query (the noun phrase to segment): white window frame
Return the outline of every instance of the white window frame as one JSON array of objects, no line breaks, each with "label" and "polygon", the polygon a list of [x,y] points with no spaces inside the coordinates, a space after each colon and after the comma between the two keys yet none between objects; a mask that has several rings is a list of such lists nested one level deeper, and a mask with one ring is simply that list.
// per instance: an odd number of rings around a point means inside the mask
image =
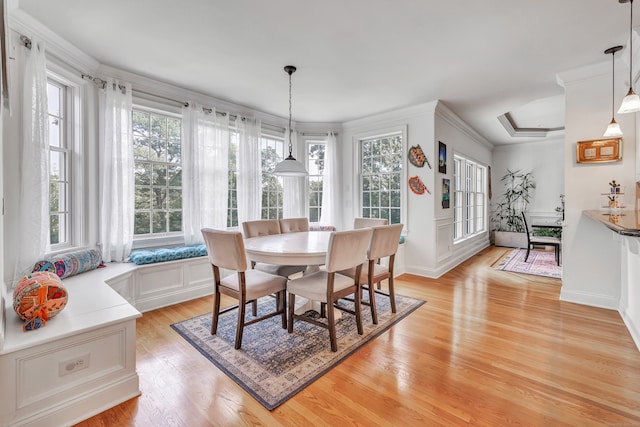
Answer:
[{"label": "white window frame", "polygon": [[[488,171],[488,167],[459,153],[454,153],[453,190],[453,203],[452,203],[454,211],[453,228],[454,244],[458,243],[483,233],[487,232],[488,215]],[[478,188],[478,172],[481,173],[482,182]],[[469,196],[474,200],[469,204]],[[480,197],[482,200],[482,206],[478,202]],[[470,171],[472,176],[468,177]],[[472,209],[471,216],[469,210]]]},{"label": "white window frame", "polygon": [[[356,172],[354,175],[353,187],[356,192],[353,199],[358,201],[357,206],[354,206],[353,217],[361,217],[363,208],[362,189],[362,157],[361,142],[364,140],[380,138],[399,134],[402,138],[402,142],[401,153],[406,153],[408,143],[407,138],[407,125],[400,126],[381,129],[376,131],[364,132],[353,136],[354,156],[354,169]],[[404,184],[407,182],[407,157],[401,154],[400,200],[400,222],[407,225],[407,185]]]},{"label": "white window frame", "polygon": [[[174,232],[143,234],[134,235],[132,249],[156,247],[171,245],[178,245],[184,243],[184,231]],[[171,104],[156,101],[145,98],[133,96],[133,109],[139,109],[173,117],[178,118],[182,121],[182,113],[181,108]]]},{"label": "white window frame", "polygon": [[[271,140],[279,142],[283,142],[282,143],[283,150],[281,156],[278,152],[278,162],[282,161],[285,157],[285,153],[288,148],[283,134],[279,134],[275,132],[268,132],[263,129],[261,137],[261,154],[264,146],[265,140]],[[267,216],[264,216],[262,213],[265,208],[261,201],[261,219],[278,219],[282,218],[284,206],[283,203],[284,192],[283,190],[276,194],[280,197],[281,201],[280,205],[281,207],[276,209],[276,216],[274,217],[269,214],[269,208],[267,208]],[[283,188],[283,181],[282,177],[275,177],[279,182],[282,190]],[[262,193],[262,197],[266,197],[264,191]],[[261,172],[263,176],[266,172],[262,170]]]},{"label": "white window frame", "polygon": [[50,245],[49,255],[64,252],[88,245],[87,244],[89,222],[86,196],[92,193],[91,189],[85,186],[86,181],[93,182],[85,177],[85,166],[83,162],[86,158],[84,138],[84,101],[87,97],[85,87],[87,82],[83,81],[79,75],[58,65],[50,60],[47,65],[47,80],[51,80],[66,88],[65,101],[65,130],[64,138],[68,153],[68,167],[69,193],[68,198],[69,222],[67,226],[68,230],[68,241],[63,243]]},{"label": "white window frame", "polygon": [[[307,181],[308,185],[306,189],[307,207],[307,216],[311,224],[311,208],[318,208],[318,221],[312,221],[316,224],[320,222],[322,210],[322,199],[323,191],[319,192],[318,202],[319,206],[311,206],[311,184],[314,179],[319,180],[320,183],[324,181],[323,175],[317,175],[311,174],[312,169],[311,164],[311,160],[309,157],[309,148],[313,145],[325,145],[325,157],[326,155],[327,136],[307,136],[304,138],[305,156],[306,166],[309,173],[308,179]],[[325,161],[326,163],[326,156]]]}]

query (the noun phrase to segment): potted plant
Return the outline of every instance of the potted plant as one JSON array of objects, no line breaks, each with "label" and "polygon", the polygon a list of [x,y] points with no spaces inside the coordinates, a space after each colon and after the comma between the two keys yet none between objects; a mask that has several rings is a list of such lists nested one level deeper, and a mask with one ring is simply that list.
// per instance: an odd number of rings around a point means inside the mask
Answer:
[{"label": "potted plant", "polygon": [[526,231],[521,216],[522,212],[526,212],[532,198],[535,185],[532,172],[528,172],[524,173],[519,170],[513,171],[507,169],[507,173],[500,179],[504,186],[504,191],[495,207],[491,220],[495,246],[517,247],[526,248],[527,244]]}]

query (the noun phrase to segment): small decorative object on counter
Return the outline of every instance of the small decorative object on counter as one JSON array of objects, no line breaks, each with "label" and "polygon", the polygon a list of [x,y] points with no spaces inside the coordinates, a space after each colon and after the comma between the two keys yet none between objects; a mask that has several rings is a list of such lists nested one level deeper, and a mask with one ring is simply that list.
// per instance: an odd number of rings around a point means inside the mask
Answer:
[{"label": "small decorative object on counter", "polygon": [[66,306],[68,299],[67,291],[57,274],[47,271],[39,271],[24,276],[19,280],[13,296],[13,303],[14,309],[20,319],[26,322],[23,326],[23,331],[28,331],[40,328],[45,325],[47,321],[55,316]]},{"label": "small decorative object on counter", "polygon": [[621,193],[621,185],[615,182],[617,181],[613,180],[609,183],[610,187],[610,192],[613,193]]}]

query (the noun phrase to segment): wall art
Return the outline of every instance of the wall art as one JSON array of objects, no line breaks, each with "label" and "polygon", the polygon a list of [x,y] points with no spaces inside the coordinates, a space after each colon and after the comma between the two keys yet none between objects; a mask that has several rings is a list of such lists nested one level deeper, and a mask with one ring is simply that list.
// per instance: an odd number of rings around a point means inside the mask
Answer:
[{"label": "wall art", "polygon": [[408,156],[410,163],[417,167],[423,167],[425,163],[426,163],[430,170],[432,168],[429,161],[427,157],[424,153],[420,145],[410,147],[408,154]]},{"label": "wall art", "polygon": [[422,182],[418,176],[414,176],[410,178],[409,179],[408,184],[412,191],[416,194],[420,195],[426,193],[431,194],[431,193],[424,183]]},{"label": "wall art", "polygon": [[447,210],[450,206],[450,179],[445,178],[443,179],[442,180],[442,208]]},{"label": "wall art", "polygon": [[439,141],[439,147],[438,160],[439,172],[445,174],[447,173],[446,170],[447,159],[446,146],[443,142]]}]

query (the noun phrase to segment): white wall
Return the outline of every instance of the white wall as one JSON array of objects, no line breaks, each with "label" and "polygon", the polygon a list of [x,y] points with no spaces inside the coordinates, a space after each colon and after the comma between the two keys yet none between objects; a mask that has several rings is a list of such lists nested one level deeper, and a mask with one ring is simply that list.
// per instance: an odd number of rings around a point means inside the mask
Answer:
[{"label": "white wall", "polygon": [[[608,182],[613,179],[632,189],[635,181],[636,131],[634,114],[615,115],[624,133],[623,142],[623,161],[616,163],[590,164],[576,164],[576,141],[600,139],[611,118],[611,75],[609,64],[606,62],[562,73],[559,78],[564,84],[566,96],[566,105],[564,157],[566,205],[565,215],[567,224],[563,237],[563,284],[560,299],[617,310],[621,293],[621,248],[620,237],[601,224],[582,215],[583,210],[600,209],[600,193],[608,191]],[[615,95],[617,105],[626,92],[624,74],[629,71],[623,66],[617,68]]]},{"label": "white wall", "polygon": [[[357,166],[357,140],[364,135],[373,135],[391,128],[406,128],[405,153],[410,146],[420,145],[433,168],[426,166],[419,168],[412,165],[405,159],[405,189],[409,178],[418,175],[432,194],[417,195],[410,191],[406,192],[405,232],[406,236],[405,272],[430,277],[438,277],[489,244],[487,232],[453,246],[453,208],[443,209],[441,203],[443,178],[453,179],[453,156],[456,151],[486,166],[490,163],[492,146],[463,122],[441,102],[435,101],[429,103],[343,123],[342,154],[343,164],[342,175],[351,179],[344,180],[342,189],[344,213],[342,223],[353,224],[353,218],[359,215],[359,182]],[[439,174],[438,169],[438,140],[447,144],[447,174]]]},{"label": "white wall", "polygon": [[539,142],[496,146],[493,151],[492,176],[492,186],[493,192],[492,205],[498,202],[504,191],[504,184],[499,180],[506,174],[507,169],[512,171],[519,170],[524,173],[532,172],[536,184],[529,210],[530,215],[556,217],[555,208],[561,205],[560,195],[564,193],[564,138],[555,138]]}]

